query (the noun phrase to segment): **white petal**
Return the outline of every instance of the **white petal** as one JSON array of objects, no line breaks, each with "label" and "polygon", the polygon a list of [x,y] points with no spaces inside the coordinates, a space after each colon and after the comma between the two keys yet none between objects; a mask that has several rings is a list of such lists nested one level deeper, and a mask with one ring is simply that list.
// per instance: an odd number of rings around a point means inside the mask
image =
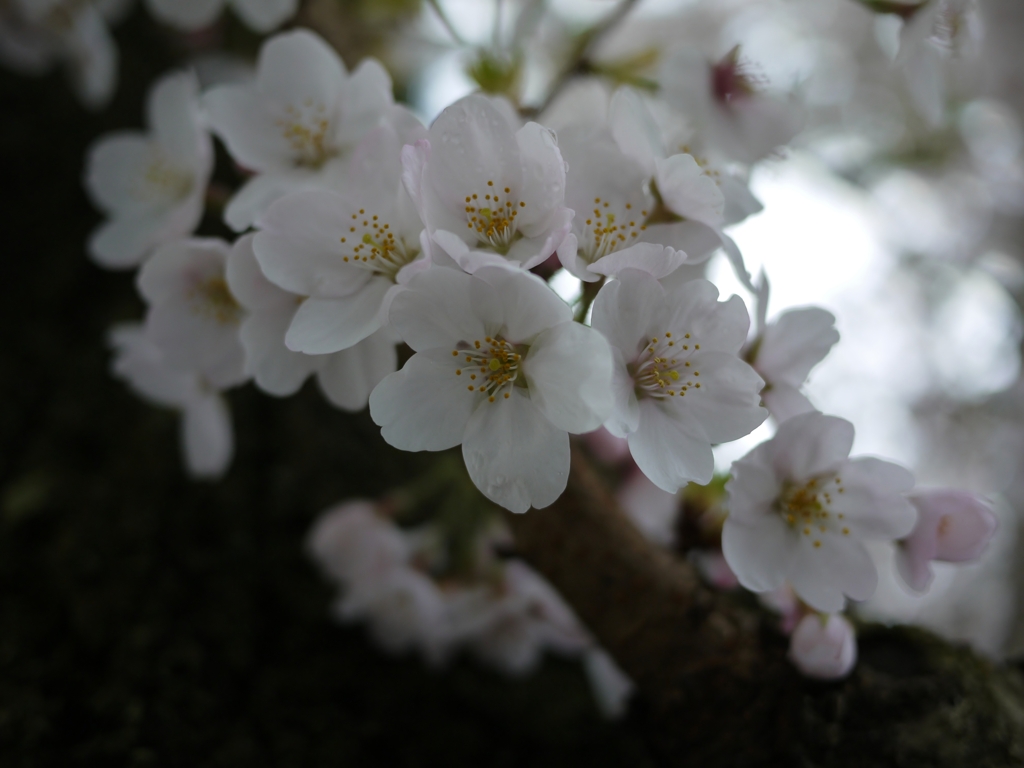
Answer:
[{"label": "white petal", "polygon": [[611,345],[619,350],[626,362],[632,362],[647,340],[646,333],[655,311],[661,304],[665,296],[664,288],[649,274],[635,270],[619,274],[619,279],[605,284],[601,289],[593,305],[592,326],[606,336]]},{"label": "white petal", "polygon": [[453,348],[458,341],[483,340],[488,334],[481,319],[474,312],[470,299],[471,276],[454,269],[433,266],[411,278],[408,284],[395,292],[389,312],[389,321],[394,329],[409,346],[418,351],[441,347]]},{"label": "white petal", "polygon": [[360,140],[375,127],[393,104],[393,88],[390,76],[385,68],[376,59],[368,58],[362,61],[346,82],[343,88],[341,98],[341,111],[337,132],[338,141],[344,145],[352,145]]},{"label": "white petal", "polygon": [[445,450],[461,443],[472,413],[481,401],[481,395],[469,391],[460,376],[455,375],[458,361],[452,358],[448,349],[419,352],[412,357],[401,370],[384,378],[371,393],[369,400],[371,417],[381,428],[382,437],[392,446],[409,451],[432,450]]},{"label": "white petal", "polygon": [[535,122],[530,122],[519,129],[515,137],[519,148],[520,160],[522,164],[522,186],[519,196],[520,201],[527,204],[518,212],[517,225],[526,237],[535,237],[544,231],[553,211],[564,204],[566,180],[566,165],[560,152],[553,132]]},{"label": "white petal", "polygon": [[798,542],[781,519],[764,519],[754,522],[741,522],[730,517],[725,522],[722,532],[722,550],[726,561],[744,587],[755,592],[765,592],[778,588],[784,581],[788,563],[792,559]]},{"label": "white petal", "polygon": [[354,346],[329,356],[319,371],[317,378],[322,391],[331,403],[344,410],[359,411],[366,407],[371,391],[388,375],[397,370],[397,349],[391,334],[384,330],[373,334]]},{"label": "white petal", "polygon": [[210,26],[220,13],[223,7],[224,0],[147,0],[147,4],[154,17],[163,22],[184,30],[197,30]]},{"label": "white petal", "polygon": [[86,160],[85,186],[93,202],[107,213],[120,210],[135,211],[151,207],[151,203],[139,203],[137,186],[138,180],[144,176],[154,159],[154,148],[149,138],[140,132],[121,131],[103,136],[89,147]]},{"label": "white petal", "polygon": [[612,347],[613,362],[612,391],[614,403],[612,413],[604,426],[613,435],[624,439],[638,428],[640,415],[639,405],[635,392],[635,383],[628,371],[621,352],[617,347]]},{"label": "white petal", "polygon": [[655,402],[649,400],[640,403],[640,417],[637,430],[628,435],[630,452],[639,467],[650,480],[663,490],[673,493],[688,482],[707,483],[713,478],[714,462],[711,443],[695,420],[686,418],[686,414],[671,409],[659,407]]},{"label": "white petal", "polygon": [[257,68],[257,81],[260,92],[277,103],[299,105],[310,103],[323,105],[330,115],[344,85],[345,69],[336,52],[321,38],[310,31],[299,29],[272,36],[261,48]]},{"label": "white petal", "polygon": [[502,266],[487,266],[476,271],[470,284],[470,299],[474,314],[484,319],[487,329],[493,333],[502,333],[507,340],[514,343],[530,342],[542,331],[572,320],[572,311],[564,301],[540,278],[530,273]]},{"label": "white petal", "polygon": [[482,402],[467,423],[463,445],[463,456],[470,476],[477,488],[489,499],[513,512],[526,512],[530,507],[541,508],[551,505],[566,488],[570,461],[568,434],[551,424],[527,397],[513,389],[511,398],[498,398],[495,403]]},{"label": "white petal", "polygon": [[796,388],[786,384],[773,384],[768,388],[762,391],[761,395],[762,401],[777,423],[781,423],[792,417],[816,410],[809,400]]},{"label": "white petal", "polygon": [[243,323],[240,330],[240,338],[245,350],[246,371],[253,376],[258,387],[266,393],[277,396],[287,396],[295,393],[309,375],[322,364],[322,358],[291,351],[285,345],[285,335],[294,315],[296,307],[286,305],[279,308],[261,311],[251,314]]},{"label": "white petal", "polygon": [[706,352],[702,350],[691,356],[692,370],[700,372],[699,381],[702,387],[688,389],[685,398],[673,404],[685,409],[702,425],[709,440],[714,443],[728,442],[747,435],[759,426],[768,417],[768,412],[760,406],[760,391],[764,383],[753,368],[735,356],[724,352]]},{"label": "white petal", "polygon": [[774,516],[773,504],[782,490],[771,466],[770,443],[766,442],[759,445],[741,459],[733,463],[732,476],[726,486],[730,519],[748,524],[754,524],[766,517]]},{"label": "white petal", "polygon": [[171,159],[185,168],[206,171],[212,163],[212,146],[202,126],[199,111],[199,83],[193,72],[182,72],[163,77],[153,86],[147,101],[148,122],[161,149]]},{"label": "white petal", "polygon": [[297,307],[300,297],[293,293],[284,290],[269,281],[264,275],[257,261],[253,248],[254,234],[249,234],[236,241],[232,248],[227,260],[226,277],[232,295],[248,310],[269,309],[284,306]]},{"label": "white petal", "polygon": [[265,33],[272,31],[295,14],[298,5],[297,0],[232,0],[235,11],[247,26],[258,32]]},{"label": "white petal", "polygon": [[839,334],[835,327],[835,317],[828,311],[813,306],[785,312],[765,329],[754,365],[771,384],[784,383],[796,387],[801,387],[812,368],[826,356],[831,348],[839,339]]},{"label": "white petal", "polygon": [[99,226],[90,236],[88,244],[89,253],[98,264],[109,269],[124,269],[137,266],[156,244],[163,224],[162,218],[156,214],[144,217],[111,220]]},{"label": "white petal", "polygon": [[624,269],[634,269],[646,272],[656,279],[660,279],[669,275],[688,260],[687,254],[670,247],[652,243],[638,243],[628,248],[614,252],[596,261],[587,268],[589,272],[614,277]]},{"label": "white petal", "polygon": [[234,449],[231,417],[226,402],[218,395],[211,393],[196,399],[187,406],[182,414],[181,439],[187,467],[191,475],[198,478],[217,478],[223,475],[231,461]]},{"label": "white petal", "polygon": [[794,417],[781,424],[772,441],[773,465],[778,475],[796,481],[807,480],[840,467],[846,462],[854,439],[854,429],[851,423],[843,419],[814,412]]},{"label": "white petal", "polygon": [[658,161],[656,175],[659,192],[669,210],[688,219],[699,221],[713,227],[722,226],[725,202],[723,194],[715,182],[696,161],[690,154],[676,154],[666,159]]},{"label": "white petal", "polygon": [[299,307],[286,336],[286,344],[290,350],[312,354],[330,354],[352,346],[361,341],[381,327],[380,308],[386,293],[391,286],[389,281],[382,278],[374,278],[365,288],[347,297],[332,299],[309,298]]},{"label": "white petal", "polygon": [[630,88],[623,87],[618,89],[612,97],[609,109],[609,123],[612,133],[622,152],[633,159],[651,176],[656,172],[656,161],[666,155],[656,124],[647,107],[638,93]]},{"label": "white petal", "polygon": [[718,302],[718,289],[706,279],[696,279],[681,284],[666,292],[664,319],[659,320],[665,327],[660,332],[670,331],[680,335],[689,331],[704,352],[711,350],[737,354],[745,341],[749,327],[749,316],[741,299],[735,295],[725,302]]},{"label": "white petal", "polygon": [[800,545],[789,564],[788,579],[800,598],[817,610],[832,613],[842,610],[845,603],[844,595],[856,600],[866,600],[872,596],[877,586],[877,572],[870,556],[862,544],[858,541],[832,535],[822,537],[820,547],[813,547],[812,537],[799,536]]},{"label": "white petal", "polygon": [[558,428],[574,434],[581,434],[598,428],[610,415],[613,405],[611,385],[612,369],[612,356],[607,341],[595,330],[570,321],[563,323],[541,333],[535,340],[523,362],[523,372],[530,387],[530,398],[545,417]]},{"label": "white petal", "polygon": [[223,241],[212,237],[174,242],[160,248],[138,273],[137,286],[144,299],[151,304],[163,302],[173,297],[185,298],[191,295],[196,286],[210,279],[223,277],[230,247]]},{"label": "white petal", "polygon": [[203,103],[213,129],[225,143],[231,157],[243,167],[255,171],[284,170],[292,164],[292,150],[268,104],[254,84],[239,85],[225,85],[212,88],[203,96]]}]

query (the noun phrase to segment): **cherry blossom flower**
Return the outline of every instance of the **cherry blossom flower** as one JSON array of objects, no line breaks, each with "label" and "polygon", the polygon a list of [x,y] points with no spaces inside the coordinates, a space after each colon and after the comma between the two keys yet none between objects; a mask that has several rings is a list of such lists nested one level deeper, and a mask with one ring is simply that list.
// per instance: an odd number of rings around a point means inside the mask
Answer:
[{"label": "cherry blossom flower", "polygon": [[805,616],[796,627],[790,639],[789,658],[801,673],[808,677],[824,680],[838,680],[847,676],[855,666],[857,655],[856,633],[849,621],[840,614],[821,615],[812,613]]},{"label": "cherry blossom flower", "polygon": [[246,374],[252,375],[259,389],[276,396],[293,395],[310,375],[316,374],[321,390],[332,403],[345,410],[356,411],[366,407],[370,392],[383,377],[397,369],[397,357],[395,341],[387,330],[379,330],[351,347],[329,355],[309,355],[289,350],[285,343],[286,333],[305,298],[279,288],[268,280],[260,270],[252,246],[254,235],[248,234],[239,239],[232,248],[227,265],[227,282],[232,294],[247,312],[240,329],[240,338],[245,351]]},{"label": "cherry blossom flower", "polygon": [[987,503],[971,492],[948,489],[935,489],[915,492],[907,497],[918,512],[917,523],[909,536],[899,542],[896,555],[897,570],[907,586],[919,594],[927,591],[934,577],[930,561],[960,563],[977,560],[986,548],[997,527],[997,520]]},{"label": "cherry blossom flower", "polygon": [[140,324],[126,324],[113,328],[109,335],[109,343],[116,355],[112,365],[112,374],[126,381],[138,394],[154,404],[178,410],[181,415],[180,434],[182,452],[188,472],[195,478],[218,478],[228,469],[234,450],[230,412],[217,387],[203,376],[193,371],[185,371],[169,366],[160,348]]},{"label": "cherry blossom flower", "polygon": [[913,476],[902,467],[874,458],[848,459],[854,436],[853,426],[845,420],[813,412],[793,417],[781,424],[776,435],[733,464],[733,475],[727,486],[729,514],[722,533],[723,554],[743,586],[757,593],[775,589],[788,580],[801,600],[821,612],[835,612],[844,608],[845,596],[864,601],[874,593],[878,576],[864,541],[898,539],[912,530],[916,512],[902,495],[913,486]]},{"label": "cherry blossom flower", "polygon": [[201,219],[207,184],[213,165],[212,143],[200,116],[197,80],[191,73],[178,73],[163,78],[151,89],[147,103],[148,134],[137,131],[123,131],[105,136],[92,145],[88,153],[85,185],[94,203],[109,216],[109,220],[94,231],[89,242],[90,255],[101,265],[110,268],[124,268],[139,265],[158,246],[191,234]]},{"label": "cherry blossom flower", "polygon": [[634,683],[618,666],[609,654],[601,648],[594,646],[584,654],[584,668],[598,707],[602,714],[609,719],[617,719],[625,714],[629,699],[635,689]]},{"label": "cherry blossom flower", "polygon": [[435,266],[414,276],[406,287],[400,287],[390,306],[390,320],[395,330],[416,352],[403,369],[385,378],[370,395],[370,413],[388,443],[403,450],[444,450],[460,444],[471,480],[491,500],[517,513],[551,504],[565,489],[569,465],[568,432],[580,434],[598,428],[611,411],[611,353],[602,335],[573,321],[571,310],[543,281],[526,272],[495,266],[479,268],[473,276],[452,269]]},{"label": "cherry blossom flower", "polygon": [[513,265],[529,270],[554,254],[568,233],[573,213],[564,205],[566,167],[552,131],[531,121],[518,129],[495,101],[481,95],[471,95],[446,108],[431,126],[428,137],[403,150],[404,180],[434,244],[430,252],[434,261],[445,266],[457,266],[471,273],[483,265]]},{"label": "cherry blossom flower", "polygon": [[231,292],[226,279],[226,263],[230,247],[219,239],[190,239],[169,244],[158,250],[139,272],[137,282],[139,290],[149,306],[146,318],[147,335],[159,348],[166,364],[174,369],[198,373],[215,387],[221,389],[241,384],[247,378],[244,369],[244,351],[238,334],[244,311]]},{"label": "cherry blossom flower", "polygon": [[711,62],[693,48],[680,48],[666,58],[659,78],[665,99],[692,121],[697,132],[729,158],[742,163],[753,163],[790,141],[801,128],[803,120],[802,110],[796,102],[767,91],[765,79],[758,74],[754,66],[743,58],[737,45],[716,62]]},{"label": "cherry blossom flower", "polygon": [[146,0],[146,4],[153,16],[163,22],[187,31],[199,30],[210,26],[222,12],[225,6],[229,6],[245,24],[257,32],[266,33],[275,29],[295,14],[298,7],[298,0]]},{"label": "cherry blossom flower", "polygon": [[743,355],[766,382],[761,394],[762,401],[777,422],[781,423],[790,417],[815,410],[812,404],[800,391],[812,368],[820,363],[839,339],[839,334],[835,327],[835,318],[829,311],[816,307],[795,308],[782,313],[770,324],[765,324],[763,317],[767,302],[767,281],[762,277],[758,302],[759,332]]},{"label": "cherry blossom flower", "polygon": [[292,193],[273,203],[259,221],[260,229],[253,246],[262,271],[270,281],[284,290],[305,298],[292,318],[284,340],[289,350],[319,355],[346,350],[377,332],[387,319],[381,310],[391,289],[428,264],[421,250],[422,223],[400,179],[401,136],[389,125],[380,126],[352,160],[351,182],[342,193],[317,188]]},{"label": "cherry blossom flower", "polygon": [[615,410],[604,426],[614,434],[627,437],[631,453],[638,466],[656,486],[672,494],[691,480],[703,484],[711,481],[714,465],[711,444],[735,440],[753,431],[768,415],[759,405],[760,377],[737,356],[750,324],[746,309],[738,296],[720,304],[716,287],[702,278],[666,288],[647,273],[628,269],[602,288],[594,304],[593,326],[609,339],[615,359],[614,374]]},{"label": "cherry blossom flower", "polygon": [[118,50],[107,26],[121,19],[131,0],[11,0],[0,4],[0,61],[14,69],[31,75],[42,75],[58,64],[63,64],[67,69],[75,91],[81,102],[90,109],[98,109],[107,105],[114,94],[118,78]]},{"label": "cherry blossom flower", "polygon": [[273,36],[260,48],[255,83],[214,87],[203,97],[215,133],[223,139],[233,159],[243,167],[256,173],[232,198],[225,211],[225,221],[238,232],[248,228],[272,202],[287,192],[312,187],[339,187],[343,182],[350,152],[385,116],[402,122],[412,120],[407,111],[393,104],[391,78],[378,62],[368,58],[350,75],[333,49],[312,32],[297,30]]}]

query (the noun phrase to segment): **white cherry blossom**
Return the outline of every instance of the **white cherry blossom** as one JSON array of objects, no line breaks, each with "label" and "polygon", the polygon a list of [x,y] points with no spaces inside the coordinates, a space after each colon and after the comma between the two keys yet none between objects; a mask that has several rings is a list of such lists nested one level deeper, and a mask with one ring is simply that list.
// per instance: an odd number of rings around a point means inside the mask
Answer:
[{"label": "white cherry blossom", "polygon": [[856,637],[853,627],[845,617],[839,614],[821,615],[812,613],[805,616],[796,627],[790,639],[789,658],[801,673],[808,677],[824,680],[837,680],[846,677],[855,666],[857,655]]},{"label": "white cherry blossom", "polygon": [[997,520],[988,503],[970,492],[951,489],[931,489],[912,493],[908,497],[918,513],[917,523],[909,536],[899,542],[896,554],[897,571],[906,584],[915,592],[922,593],[927,591],[934,577],[930,562],[939,561],[957,563],[968,562],[978,559],[987,547],[997,528]]},{"label": "white cherry blossom", "polygon": [[220,15],[228,5],[246,25],[258,32],[266,33],[274,30],[294,15],[298,7],[298,0],[146,0],[146,4],[153,16],[163,22],[181,29],[191,31],[209,27]]},{"label": "white cherry blossom", "polygon": [[241,383],[247,378],[244,369],[244,351],[238,335],[244,311],[231,292],[226,279],[226,264],[230,246],[219,239],[191,239],[171,243],[158,250],[139,272],[136,284],[149,307],[145,320],[148,337],[158,346],[167,365],[178,370],[197,373],[217,388],[227,388]]},{"label": "white cherry blossom", "polygon": [[709,282],[699,278],[668,289],[646,272],[628,269],[602,288],[594,304],[593,326],[610,340],[615,358],[614,374],[615,410],[604,426],[614,434],[627,437],[631,453],[638,466],[658,487],[672,494],[688,482],[706,483],[712,479],[714,465],[711,444],[734,440],[748,434],[766,419],[767,412],[759,406],[759,393],[764,381],[737,356],[750,324],[743,302],[737,297],[718,303],[718,290]]},{"label": "white cherry blossom", "polygon": [[109,335],[109,343],[116,355],[112,365],[112,374],[127,382],[140,396],[157,405],[177,410],[180,414],[180,437],[182,453],[188,473],[197,478],[218,478],[228,469],[234,450],[230,412],[216,385],[195,371],[184,371],[168,365],[162,352],[141,324],[125,324],[113,328]]},{"label": "white cherry blossom", "polygon": [[568,233],[573,213],[564,205],[566,167],[552,131],[532,121],[517,129],[495,101],[481,95],[471,95],[446,108],[431,126],[428,137],[403,150],[404,180],[433,242],[431,253],[434,262],[472,272],[484,265],[514,265],[528,270],[554,254]]},{"label": "white cherry blossom", "polygon": [[260,229],[253,246],[264,275],[281,289],[305,298],[290,322],[284,342],[290,350],[320,355],[346,350],[379,331],[387,318],[381,310],[390,291],[416,271],[429,265],[421,250],[422,223],[400,179],[401,137],[391,126],[380,126],[353,159],[349,185],[340,193],[318,188],[291,193],[271,205],[259,221]]},{"label": "white cherry blossom", "polygon": [[237,163],[256,174],[232,198],[225,211],[225,221],[238,232],[247,229],[273,201],[290,191],[321,186],[336,188],[343,184],[350,151],[386,116],[403,123],[411,119],[406,110],[394,105],[390,77],[378,62],[368,58],[350,75],[333,49],[315,34],[302,29],[273,36],[260,50],[255,81],[249,84],[225,85],[212,89],[203,97],[213,128]]},{"label": "white cherry blossom", "polygon": [[790,141],[803,125],[803,111],[798,103],[767,90],[764,78],[758,74],[754,66],[743,58],[737,45],[714,63],[693,47],[681,48],[666,57],[659,77],[665,99],[692,121],[695,129],[707,142],[723,152],[729,159],[744,163],[753,163]]},{"label": "white cherry blossom", "polygon": [[245,351],[246,373],[252,376],[259,389],[276,396],[293,395],[308,377],[315,374],[322,391],[333,404],[346,410],[355,411],[366,407],[371,389],[385,376],[397,369],[396,342],[387,330],[379,330],[347,349],[328,355],[309,355],[288,350],[284,336],[306,297],[283,290],[272,283],[261,272],[252,247],[254,235],[248,234],[239,239],[232,248],[227,264],[227,282],[232,294],[247,312],[240,329],[240,338]]},{"label": "white cherry blossom", "polygon": [[370,395],[370,413],[388,443],[404,450],[444,450],[460,444],[471,479],[486,497],[514,512],[550,505],[565,489],[569,465],[569,433],[584,433],[599,427],[611,410],[611,353],[602,335],[573,321],[571,310],[545,283],[531,274],[506,267],[482,267],[472,276],[450,268],[435,266],[413,277],[407,286],[398,290],[390,306],[390,320],[395,330],[416,352],[403,369],[385,378]]},{"label": "white cherry blossom", "polygon": [[213,165],[212,143],[200,114],[197,81],[192,73],[177,73],[163,78],[152,87],[147,102],[147,121],[150,132],[122,131],[102,137],[89,150],[85,180],[86,187],[94,203],[107,214],[109,220],[96,229],[89,240],[89,252],[100,265],[110,268],[133,267],[145,260],[156,247],[193,233],[202,216],[207,184]]},{"label": "white cherry blossom", "polygon": [[913,529],[916,512],[902,495],[913,486],[912,474],[897,465],[874,458],[849,459],[854,434],[853,425],[842,419],[814,412],[796,416],[782,423],[775,436],[733,464],[733,475],[726,487],[729,513],[722,534],[723,553],[743,586],[755,592],[766,592],[789,582],[801,600],[821,612],[835,612],[844,608],[845,596],[862,601],[874,594],[878,575],[864,541],[900,539]]},{"label": "white cherry blossom", "polygon": [[0,61],[13,69],[32,75],[42,75],[58,64],[65,66],[75,91],[81,102],[91,110],[105,107],[115,93],[118,77],[118,48],[107,26],[123,17],[130,0],[8,0],[0,5]]}]

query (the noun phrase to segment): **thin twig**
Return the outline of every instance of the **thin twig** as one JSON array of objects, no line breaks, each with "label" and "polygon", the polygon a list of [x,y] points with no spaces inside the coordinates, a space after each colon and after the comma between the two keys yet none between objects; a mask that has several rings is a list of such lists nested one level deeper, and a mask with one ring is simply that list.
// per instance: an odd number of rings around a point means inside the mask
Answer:
[{"label": "thin twig", "polygon": [[428,3],[435,13],[448,33],[456,44],[463,46],[468,45],[452,24],[443,10],[440,5],[439,0],[428,0]]}]

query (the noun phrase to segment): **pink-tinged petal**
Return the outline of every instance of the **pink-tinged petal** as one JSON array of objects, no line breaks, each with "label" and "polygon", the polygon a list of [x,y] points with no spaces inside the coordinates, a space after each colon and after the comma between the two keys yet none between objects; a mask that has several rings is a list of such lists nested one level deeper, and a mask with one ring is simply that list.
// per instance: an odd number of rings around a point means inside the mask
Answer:
[{"label": "pink-tinged petal", "polygon": [[210,26],[217,18],[223,9],[224,0],[189,0],[185,3],[180,0],[146,0],[149,9],[155,18],[165,23],[183,30],[189,31],[202,29]]},{"label": "pink-tinged petal", "polygon": [[371,391],[388,375],[397,370],[397,350],[393,338],[385,329],[372,335],[350,348],[329,356],[320,369],[317,378],[322,391],[331,403],[345,411],[359,411],[366,407]]},{"label": "pink-tinged petal", "polygon": [[260,219],[261,231],[255,236],[254,249],[262,271],[272,282],[295,294],[320,298],[343,297],[364,290],[371,281],[372,272],[344,262],[347,251],[341,239],[350,236],[347,201],[341,195],[325,190],[305,190],[288,195],[275,202]]},{"label": "pink-tinged petal", "polygon": [[[597,260],[586,269],[591,273],[613,277],[626,269],[634,269],[646,272],[656,279],[664,278],[688,261],[687,254],[670,247],[652,243],[638,243],[628,248],[614,252]],[[591,274],[591,280],[596,278]]]},{"label": "pink-tinged petal", "polygon": [[753,592],[765,592],[776,589],[783,584],[788,562],[794,557],[798,542],[781,520],[765,519],[754,522],[740,522],[731,516],[726,519],[722,532],[722,550],[727,563],[743,586]]},{"label": "pink-tinged petal", "polygon": [[516,222],[520,231],[527,237],[536,237],[545,231],[552,213],[564,204],[566,179],[566,164],[560,152],[553,132],[537,123],[529,122],[517,131],[515,136],[522,166],[522,186],[518,199],[526,204],[520,211]]},{"label": "pink-tinged petal", "polygon": [[473,310],[478,317],[485,318],[489,331],[502,334],[509,342],[516,343],[532,342],[541,331],[572,321],[572,311],[564,301],[540,278],[530,273],[504,266],[487,266],[476,271],[470,284],[470,297]]},{"label": "pink-tinged petal", "polygon": [[798,388],[803,384],[812,368],[820,362],[839,339],[839,334],[835,327],[835,317],[828,311],[815,307],[809,307],[785,312],[764,330],[754,363],[759,372],[772,384],[786,384]]},{"label": "pink-tinged petal", "polygon": [[231,293],[239,303],[249,310],[265,310],[284,306],[293,310],[297,307],[300,297],[293,293],[284,290],[269,281],[264,275],[257,261],[253,248],[254,234],[249,234],[236,241],[232,248],[227,260],[226,278]]},{"label": "pink-tinged petal", "polygon": [[719,227],[723,225],[725,200],[721,191],[713,178],[688,154],[677,154],[657,162],[656,173],[658,189],[667,208],[678,215],[707,224],[712,227]]},{"label": "pink-tinged petal", "polygon": [[194,400],[187,405],[182,415],[181,430],[181,444],[189,474],[196,478],[213,479],[221,477],[227,470],[233,456],[234,448],[231,416],[225,401],[217,394],[209,393]]},{"label": "pink-tinged petal", "polygon": [[203,96],[203,103],[213,130],[225,143],[232,158],[244,168],[262,172],[288,169],[292,164],[293,150],[265,98],[254,85],[225,85],[212,88]]},{"label": "pink-tinged petal", "polygon": [[302,105],[308,103],[323,105],[328,115],[332,113],[344,84],[346,74],[344,66],[337,54],[322,38],[306,30],[299,29],[277,35],[269,39],[261,48],[257,65],[257,82],[260,92],[266,97],[281,105]]},{"label": "pink-tinged petal", "polygon": [[665,292],[662,286],[649,274],[634,270],[619,274],[619,279],[605,284],[601,289],[593,305],[592,326],[606,336],[611,345],[621,352],[625,362],[632,362],[647,340],[647,331],[656,310],[664,300]]},{"label": "pink-tinged petal", "polygon": [[900,542],[895,554],[895,562],[898,573],[906,585],[914,592],[921,594],[927,592],[934,579],[934,573],[930,563],[934,558],[933,554],[928,554],[929,550],[933,552],[935,547],[927,548],[921,545],[913,547],[906,546],[906,542]]},{"label": "pink-tinged petal", "polygon": [[297,0],[233,0],[234,10],[247,26],[260,33],[268,33],[274,30],[296,13],[298,4]]},{"label": "pink-tinged petal", "polygon": [[704,433],[700,424],[683,413],[660,407],[655,402],[648,400],[640,403],[640,416],[637,430],[628,436],[631,454],[639,467],[649,479],[664,490],[673,493],[688,482],[703,484],[709,483],[713,476],[714,462],[710,441]]},{"label": "pink-tinged petal", "polygon": [[835,471],[847,461],[854,437],[854,429],[851,423],[843,419],[814,412],[790,418],[780,426],[772,442],[773,465],[778,476],[798,481],[808,480],[818,475]]},{"label": "pink-tinged petal", "polygon": [[847,676],[855,666],[857,655],[856,637],[852,626],[842,615],[834,614],[826,617],[815,614],[808,614],[799,622],[791,637],[788,657],[801,673],[808,677],[824,680],[838,680]]},{"label": "pink-tinged petal", "polygon": [[417,352],[442,347],[452,349],[460,341],[471,343],[476,340],[482,340],[489,334],[473,308],[470,298],[472,277],[455,269],[433,266],[411,278],[407,285],[394,291],[389,313],[389,322],[402,339]]},{"label": "pink-tinged petal", "polygon": [[529,398],[513,388],[510,399],[498,398],[494,403],[482,402],[467,423],[463,445],[463,455],[469,475],[479,490],[492,501],[513,512],[526,512],[530,507],[541,508],[548,506],[559,497],[566,487],[570,462],[568,434],[550,423]]},{"label": "pink-tinged petal", "polygon": [[993,513],[989,504],[976,495],[968,492],[950,489],[938,489],[916,492],[908,498],[919,512],[919,522],[908,541],[913,540],[924,526],[934,530],[935,552],[931,558],[948,562],[966,562],[975,560],[981,556],[998,527],[997,519]]},{"label": "pink-tinged petal", "polygon": [[764,404],[777,423],[781,423],[792,417],[811,412],[816,410],[809,400],[796,388],[787,384],[773,384],[761,391],[761,398]]},{"label": "pink-tinged petal", "polygon": [[333,299],[308,298],[299,308],[286,335],[285,342],[289,349],[308,354],[330,354],[353,346],[381,328],[380,310],[384,297],[391,285],[385,278],[373,278],[365,288],[349,296]]},{"label": "pink-tinged petal", "polygon": [[700,373],[699,380],[700,388],[692,387],[687,390],[685,398],[671,398],[670,403],[686,411],[701,424],[709,440],[714,443],[728,442],[747,435],[759,426],[768,417],[768,412],[759,406],[763,381],[750,366],[735,356],[725,352],[706,351],[702,350],[691,356],[692,370]]},{"label": "pink-tinged petal", "polygon": [[544,416],[557,427],[573,434],[581,434],[598,428],[609,417],[614,403],[611,389],[612,357],[608,343],[600,333],[576,323],[568,321],[541,332],[534,341],[522,364],[523,373],[529,385],[531,399]]},{"label": "pink-tinged petal", "polygon": [[470,95],[450,106],[441,113],[430,129],[431,156],[426,172],[427,181],[450,212],[462,212],[466,206],[465,197],[478,194],[477,206],[485,206],[484,196],[492,191],[500,192],[504,200],[504,187],[510,187],[514,199],[521,191],[523,182],[519,149],[514,135],[506,119],[487,97],[480,95]]},{"label": "pink-tinged petal", "polygon": [[401,370],[387,376],[372,390],[369,400],[371,418],[382,428],[381,433],[387,443],[402,450],[415,451],[428,450],[435,451],[448,449],[461,443],[474,410],[481,405],[481,395],[469,391],[462,378],[455,374],[458,363],[446,349],[417,352]]},{"label": "pink-tinged petal", "polygon": [[[877,586],[877,572],[870,556],[865,548],[859,541],[828,535],[816,538],[813,532],[810,536],[798,535],[799,545],[795,551],[795,555],[787,565],[786,575],[796,592],[803,601],[817,610],[832,613],[842,610],[845,604],[844,595],[859,601],[866,600],[873,595]],[[814,546],[814,541],[821,541],[820,546]]]}]

